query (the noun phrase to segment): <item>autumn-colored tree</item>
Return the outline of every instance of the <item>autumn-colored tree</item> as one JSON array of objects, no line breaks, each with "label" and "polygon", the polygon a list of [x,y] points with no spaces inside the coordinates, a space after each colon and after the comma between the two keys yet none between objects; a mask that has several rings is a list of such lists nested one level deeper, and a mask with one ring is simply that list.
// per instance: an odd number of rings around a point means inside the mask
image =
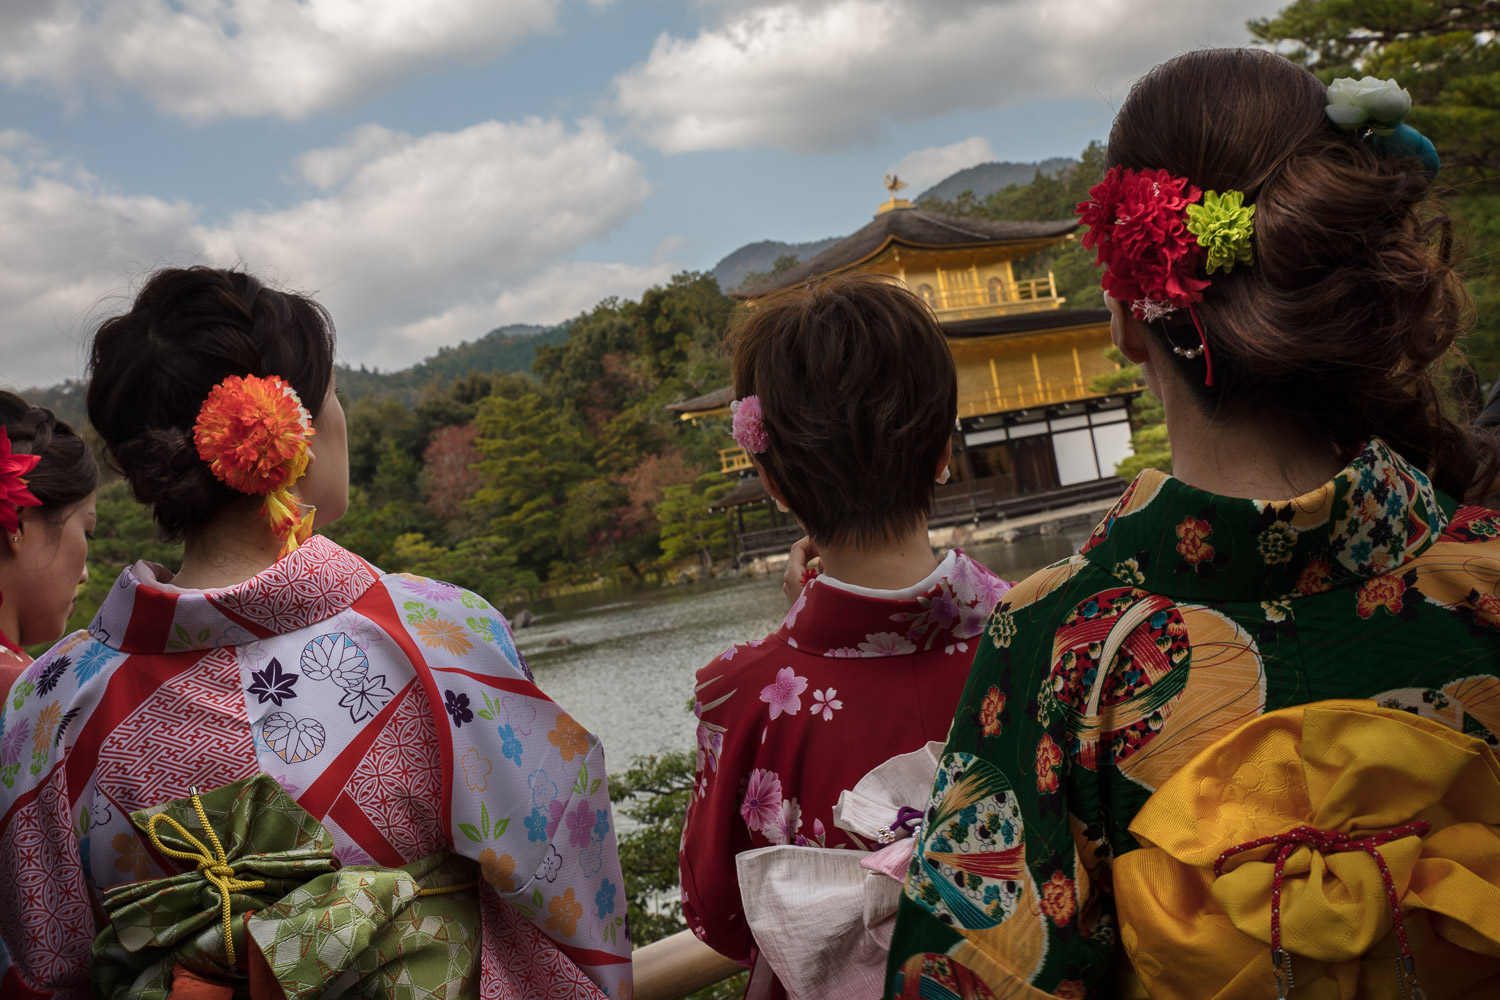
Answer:
[{"label": "autumn-colored tree", "polygon": [[433,433],[422,460],[427,505],[435,517],[445,521],[457,520],[467,513],[464,503],[475,495],[482,482],[482,477],[475,467],[481,458],[474,444],[477,431],[472,424],[441,428]]}]

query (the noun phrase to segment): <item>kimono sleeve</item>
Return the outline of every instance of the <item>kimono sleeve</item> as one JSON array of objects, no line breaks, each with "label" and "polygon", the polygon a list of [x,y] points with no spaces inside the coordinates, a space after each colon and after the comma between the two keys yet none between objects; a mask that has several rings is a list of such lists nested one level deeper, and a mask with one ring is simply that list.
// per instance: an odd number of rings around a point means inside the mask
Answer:
[{"label": "kimono sleeve", "polygon": [[[751,964],[754,941],[744,913],[734,856],[753,847],[748,828],[739,814],[743,779],[751,773],[755,761],[752,740],[741,726],[735,726],[735,676],[719,658],[699,672],[695,710],[698,717],[696,774],[692,798],[684,822],[680,859],[680,876],[684,918],[696,936],[728,958],[745,965]],[[740,650],[741,658],[753,656],[753,652]]]},{"label": "kimono sleeve", "polygon": [[69,659],[54,652],[33,664],[13,688],[0,716],[0,882],[7,888],[0,896],[0,996],[16,1000],[32,997],[82,998],[92,996],[88,958],[95,933],[95,922],[69,800],[63,736],[76,711],[64,711],[77,687]]},{"label": "kimono sleeve", "polygon": [[513,972],[519,962],[530,981],[573,986],[570,995],[618,998],[629,994],[631,949],[625,917],[626,908],[603,749],[597,738],[548,697],[528,678],[504,617],[474,595],[464,591],[470,649],[458,655],[429,658],[429,698],[435,700],[451,746],[449,834],[455,852],[479,862],[486,892],[526,919],[540,934],[510,934],[515,922],[501,921],[501,958]]},{"label": "kimono sleeve", "polygon": [[1087,847],[1084,829],[1100,822],[1101,804],[1095,759],[1078,754],[1077,725],[1084,706],[1057,697],[1053,652],[1058,615],[1046,603],[1023,607],[1007,598],[998,605],[980,647],[941,760],[898,911],[887,973],[886,997],[925,997],[928,981],[969,975],[1001,995],[1031,998],[1102,996],[1114,941],[1112,903],[1098,879],[1098,855]]}]

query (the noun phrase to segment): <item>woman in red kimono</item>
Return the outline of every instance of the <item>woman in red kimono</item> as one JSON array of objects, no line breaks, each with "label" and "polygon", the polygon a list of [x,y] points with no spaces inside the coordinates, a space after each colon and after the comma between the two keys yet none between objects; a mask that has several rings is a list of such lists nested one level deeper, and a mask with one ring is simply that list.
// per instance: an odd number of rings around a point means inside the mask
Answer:
[{"label": "woman in red kimono", "polygon": [[602,747],[535,686],[502,616],[477,595],[437,580],[384,573],[310,530],[337,519],[347,506],[346,425],[333,389],[333,329],[317,303],[264,287],[249,274],[198,267],[154,274],[127,313],[105,321],[92,343],[89,419],[164,534],[185,539],[179,572],[141,562],[124,570],[88,630],[71,636],[26,670],[0,711],[0,921],[0,997],[166,996],[194,977],[225,981],[222,995],[269,978],[274,995],[436,996],[524,1000],[629,996],[630,948]]},{"label": "woman in red kimono", "polygon": [[22,647],[57,640],[64,631],[78,589],[87,578],[87,546],[96,522],[94,494],[98,478],[97,466],[84,440],[46,408],[29,406],[19,395],[0,391],[0,697],[4,696],[31,660]]},{"label": "woman in red kimono", "polygon": [[[747,920],[736,870],[736,855],[758,847],[787,844],[865,850],[877,845],[835,825],[834,806],[840,796],[880,763],[944,739],[985,621],[1008,585],[957,549],[937,560],[926,533],[935,482],[946,482],[956,410],[956,376],[949,348],[928,307],[900,286],[873,276],[844,276],[758,304],[732,334],[736,439],[751,453],[770,497],[793,513],[810,534],[799,554],[817,554],[822,568],[798,593],[779,631],[730,648],[696,674],[698,764],[695,794],[687,815],[680,858],[684,914],[695,933],[717,951],[752,966],[758,950]],[[786,996],[767,968],[752,974],[754,995]],[[896,811],[884,822],[899,829]]]}]

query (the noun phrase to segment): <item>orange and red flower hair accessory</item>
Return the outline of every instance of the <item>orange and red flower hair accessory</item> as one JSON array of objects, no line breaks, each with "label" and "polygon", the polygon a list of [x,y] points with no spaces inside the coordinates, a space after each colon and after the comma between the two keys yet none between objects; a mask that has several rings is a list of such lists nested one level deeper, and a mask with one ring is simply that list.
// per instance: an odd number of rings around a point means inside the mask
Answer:
[{"label": "orange and red flower hair accessory", "polygon": [[193,438],[199,457],[208,462],[214,475],[237,492],[266,497],[260,513],[268,518],[274,532],[285,544],[281,554],[293,551],[310,536],[314,511],[303,514],[301,502],[289,489],[305,473],[309,460],[309,442],[315,433],[310,414],[292,387],[278,376],[229,376],[213,388],[200,409],[194,428]]}]

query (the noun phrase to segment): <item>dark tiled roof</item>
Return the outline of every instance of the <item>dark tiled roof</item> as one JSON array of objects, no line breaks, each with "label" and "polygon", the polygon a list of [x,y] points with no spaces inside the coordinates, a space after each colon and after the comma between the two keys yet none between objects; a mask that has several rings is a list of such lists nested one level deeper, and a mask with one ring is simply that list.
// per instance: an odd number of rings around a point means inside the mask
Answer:
[{"label": "dark tiled roof", "polygon": [[670,411],[680,413],[688,413],[718,409],[728,406],[732,399],[732,386],[726,386],[703,395],[681,402],[670,404],[665,408]]},{"label": "dark tiled roof", "polygon": [[1065,236],[1079,226],[1077,220],[1042,222],[990,220],[942,215],[916,208],[891,210],[876,216],[869,224],[832,247],[769,281],[730,293],[736,298],[752,298],[826,274],[847,269],[871,257],[891,242],[917,247],[978,246],[1043,239]]},{"label": "dark tiled roof", "polygon": [[1109,323],[1110,315],[1107,309],[1050,310],[940,323],[947,337],[958,339],[1049,330],[1062,330]]},{"label": "dark tiled roof", "polygon": [[753,476],[741,480],[731,491],[719,500],[710,505],[710,509],[723,509],[768,498],[759,476]]}]

